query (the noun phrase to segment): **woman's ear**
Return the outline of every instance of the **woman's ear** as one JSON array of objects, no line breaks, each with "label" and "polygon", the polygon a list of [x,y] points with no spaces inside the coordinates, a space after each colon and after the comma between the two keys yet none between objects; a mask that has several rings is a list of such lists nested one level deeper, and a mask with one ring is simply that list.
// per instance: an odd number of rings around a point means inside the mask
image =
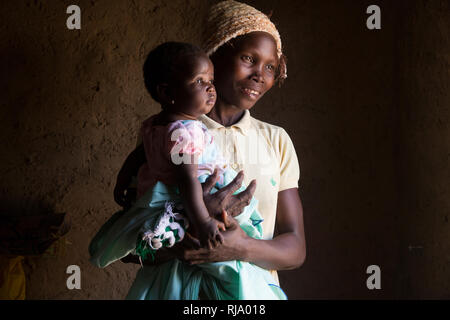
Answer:
[{"label": "woman's ear", "polygon": [[171,96],[169,88],[169,85],[165,83],[159,83],[156,88],[159,101],[162,105],[169,105],[173,104],[173,99]]}]

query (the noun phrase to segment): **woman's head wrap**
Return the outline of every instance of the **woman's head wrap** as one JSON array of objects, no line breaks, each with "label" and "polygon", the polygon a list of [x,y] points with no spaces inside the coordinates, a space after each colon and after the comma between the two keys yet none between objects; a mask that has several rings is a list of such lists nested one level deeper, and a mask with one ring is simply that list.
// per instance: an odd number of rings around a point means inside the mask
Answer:
[{"label": "woman's head wrap", "polygon": [[[208,56],[212,55],[217,49],[230,40],[236,37],[257,31],[267,32],[273,37],[276,43],[278,59],[282,59],[282,50],[281,39],[278,31],[267,15],[246,4],[231,0],[225,0],[211,7],[207,19],[203,40],[203,48]],[[286,78],[286,66],[283,62],[284,70],[280,70],[283,79]]]}]

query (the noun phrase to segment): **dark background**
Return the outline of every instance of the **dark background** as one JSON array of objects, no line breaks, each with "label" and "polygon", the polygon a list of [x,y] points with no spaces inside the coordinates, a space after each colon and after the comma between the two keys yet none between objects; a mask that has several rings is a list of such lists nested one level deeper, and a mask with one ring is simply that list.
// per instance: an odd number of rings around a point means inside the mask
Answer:
[{"label": "dark background", "polygon": [[[449,126],[450,84],[450,2],[445,0],[411,0],[381,1],[329,0],[275,1],[246,1],[266,13],[273,11],[272,19],[279,29],[288,61],[288,78],[283,88],[274,88],[251,110],[254,117],[284,127],[295,144],[301,167],[300,192],[303,203],[308,258],[298,270],[280,272],[281,285],[290,299],[379,299],[450,298],[450,186],[450,130]],[[138,267],[118,262],[102,270],[89,265],[87,247],[95,232],[118,207],[113,200],[112,193],[118,171],[128,153],[133,150],[141,121],[160,110],[144,89],[141,70],[146,54],[159,43],[170,40],[199,42],[203,18],[211,1],[200,0],[146,1],[2,1],[0,5],[0,40],[1,132],[2,142],[0,181],[1,213],[26,216],[46,211],[66,212],[72,221],[72,227],[63,244],[64,249],[57,256],[27,258],[27,299],[124,299]],[[72,264],[80,265],[82,278],[81,290],[67,290],[65,269]],[[373,3],[381,7],[381,30],[368,30],[366,8]],[[68,30],[66,9],[71,3],[81,7],[81,30]],[[366,268],[373,264],[381,267],[381,290],[368,290]]]}]

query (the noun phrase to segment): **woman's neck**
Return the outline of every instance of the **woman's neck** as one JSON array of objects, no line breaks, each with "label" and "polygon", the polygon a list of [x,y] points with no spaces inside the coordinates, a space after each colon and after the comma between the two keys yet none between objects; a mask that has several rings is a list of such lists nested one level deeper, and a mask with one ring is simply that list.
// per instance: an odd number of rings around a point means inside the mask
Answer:
[{"label": "woman's neck", "polygon": [[245,111],[233,105],[227,104],[218,99],[214,107],[207,116],[226,127],[228,127],[238,122],[243,116]]}]

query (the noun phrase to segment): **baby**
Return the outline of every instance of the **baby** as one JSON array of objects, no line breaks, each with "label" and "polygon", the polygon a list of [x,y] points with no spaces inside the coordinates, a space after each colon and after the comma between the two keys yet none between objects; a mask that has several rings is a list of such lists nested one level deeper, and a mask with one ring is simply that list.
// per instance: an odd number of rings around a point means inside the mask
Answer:
[{"label": "baby", "polygon": [[[201,115],[209,113],[216,101],[216,91],[213,83],[214,75],[212,63],[205,53],[193,45],[171,42],[160,45],[150,53],[144,65],[145,84],[152,97],[161,104],[162,111],[143,122],[141,133],[147,161],[138,171],[137,199],[150,192],[157,182],[177,186],[190,227],[190,232],[200,240],[200,245],[212,248],[222,243],[223,237],[218,230],[225,230],[225,224],[209,215],[204,203],[201,185],[198,179],[200,176],[212,174],[215,169],[220,171],[221,181],[225,167],[214,144],[213,139],[206,128],[197,118]],[[166,215],[153,222],[153,230],[147,230],[144,236],[151,248],[156,249],[164,245],[160,240],[169,239],[164,243],[170,246],[174,243],[173,231],[177,230],[179,236],[184,234],[182,229]],[[187,221],[177,214],[177,220],[181,220],[185,226]],[[173,223],[165,232],[168,223]],[[147,195],[146,202],[150,200]],[[182,235],[176,239],[181,240]]]}]

